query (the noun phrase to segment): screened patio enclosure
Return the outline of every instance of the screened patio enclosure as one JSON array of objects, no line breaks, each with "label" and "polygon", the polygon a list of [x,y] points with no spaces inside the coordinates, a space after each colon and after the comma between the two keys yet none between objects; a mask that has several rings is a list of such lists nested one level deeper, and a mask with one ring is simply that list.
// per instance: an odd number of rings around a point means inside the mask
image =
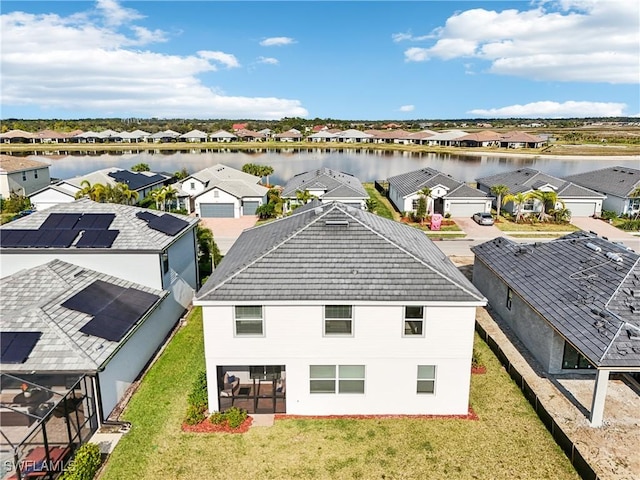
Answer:
[{"label": "screened patio enclosure", "polygon": [[0,381],[0,478],[5,479],[41,478],[52,479],[59,476],[77,448],[88,440],[97,429],[98,423],[95,406],[95,395],[91,378],[85,375],[52,374],[48,375],[15,375],[1,373]]},{"label": "screened patio enclosure", "polygon": [[243,366],[217,366],[218,390],[220,411],[224,411],[233,406],[244,409],[251,414],[286,413],[286,374],[285,367],[281,365],[248,365]]}]

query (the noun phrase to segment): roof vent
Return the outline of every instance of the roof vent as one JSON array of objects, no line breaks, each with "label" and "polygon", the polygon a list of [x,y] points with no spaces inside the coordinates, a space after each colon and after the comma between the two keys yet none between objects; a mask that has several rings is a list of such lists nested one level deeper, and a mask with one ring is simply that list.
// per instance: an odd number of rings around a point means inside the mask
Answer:
[{"label": "roof vent", "polygon": [[623,262],[623,258],[617,254],[613,252],[607,252],[606,255],[606,257],[613,261],[614,261],[617,263],[621,263]]},{"label": "roof vent", "polygon": [[330,226],[342,226],[347,227],[349,226],[349,222],[346,220],[327,220],[325,223],[325,225]]},{"label": "roof vent", "polygon": [[593,243],[590,242],[586,244],[587,248],[588,248],[596,252],[601,252],[602,248],[599,246]]}]

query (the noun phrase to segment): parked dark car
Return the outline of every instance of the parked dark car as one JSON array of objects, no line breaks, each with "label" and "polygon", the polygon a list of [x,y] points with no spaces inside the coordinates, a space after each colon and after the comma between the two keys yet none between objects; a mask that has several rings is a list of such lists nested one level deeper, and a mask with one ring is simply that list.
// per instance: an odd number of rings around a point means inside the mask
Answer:
[{"label": "parked dark car", "polygon": [[478,212],[473,215],[473,220],[480,225],[487,225],[489,226],[494,224],[494,220],[491,214],[490,213],[486,213]]}]

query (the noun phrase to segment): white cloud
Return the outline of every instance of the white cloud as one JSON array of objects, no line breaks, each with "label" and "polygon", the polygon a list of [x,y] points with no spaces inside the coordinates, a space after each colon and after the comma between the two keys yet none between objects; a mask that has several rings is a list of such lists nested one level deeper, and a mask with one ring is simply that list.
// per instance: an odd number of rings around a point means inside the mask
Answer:
[{"label": "white cloud", "polygon": [[405,41],[422,41],[434,38],[432,34],[419,36],[415,36],[410,32],[406,33],[396,33],[392,34],[392,40],[397,43]]},{"label": "white cloud", "polygon": [[236,68],[241,66],[237,59],[234,55],[218,51],[198,51],[197,54],[202,58],[209,60],[213,60],[218,62],[222,64],[228,68]]},{"label": "white cloud", "polygon": [[131,116],[275,119],[285,117],[305,117],[308,113],[297,100],[271,97],[258,98],[227,95],[221,89],[203,84],[198,76],[216,70],[219,64],[229,68],[238,67],[239,63],[234,55],[217,51],[201,51],[191,55],[171,55],[153,51],[148,47],[144,50],[130,48],[165,40],[167,35],[159,30],[149,30],[130,23],[140,17],[131,9],[120,9],[115,1],[103,1],[97,6],[108,18],[98,21],[90,14],[80,13],[65,17],[53,14],[37,15],[20,12],[9,13],[0,16],[3,45],[0,66],[2,81],[0,100],[2,106],[29,106],[59,112],[68,111],[70,116],[96,115]]},{"label": "white cloud", "polygon": [[269,57],[258,57],[258,63],[264,63],[268,65],[277,65],[280,63],[277,58]]},{"label": "white cloud", "polygon": [[[640,59],[637,51],[640,40],[640,3],[626,0],[538,0],[537,7],[522,11],[514,10],[495,11],[478,8],[457,13],[450,17],[443,26],[430,33],[437,39],[431,46],[410,48],[405,51],[405,61],[420,62],[432,59],[477,58],[490,63],[489,73],[518,76],[543,81],[602,82],[616,84],[636,84],[640,82]],[[414,38],[409,34],[395,34],[394,42]]]},{"label": "white cloud", "polygon": [[272,38],[267,38],[258,43],[262,46],[280,46],[289,45],[297,42],[293,38],[287,37],[270,37]]},{"label": "white cloud", "polygon": [[492,118],[507,117],[540,118],[559,118],[582,117],[610,117],[627,116],[624,112],[627,107],[625,103],[601,102],[575,101],[567,101],[562,103],[551,101],[541,101],[520,105],[519,104],[497,108],[487,109],[476,109],[468,111],[469,114]]},{"label": "white cloud", "polygon": [[404,105],[399,108],[399,111],[404,112],[412,112],[415,108],[415,106],[413,105]]},{"label": "white cloud", "polygon": [[116,0],[97,0],[96,7],[97,11],[102,15],[105,24],[111,26],[117,26],[136,20],[145,18],[136,11],[132,9],[122,7]]}]

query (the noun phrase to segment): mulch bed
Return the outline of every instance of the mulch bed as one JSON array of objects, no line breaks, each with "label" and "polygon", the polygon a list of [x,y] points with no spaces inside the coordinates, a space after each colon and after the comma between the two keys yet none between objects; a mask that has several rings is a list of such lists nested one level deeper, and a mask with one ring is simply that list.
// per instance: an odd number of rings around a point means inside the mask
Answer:
[{"label": "mulch bed", "polygon": [[485,374],[487,370],[486,366],[478,366],[476,367],[472,367],[471,372],[473,374]]},{"label": "mulch bed", "polygon": [[322,420],[345,419],[361,420],[372,419],[439,419],[479,420],[478,416],[470,406],[467,415],[460,414],[458,415],[413,415],[409,414],[405,415],[398,414],[378,415],[327,415],[323,416],[319,415],[300,415],[278,414],[275,415],[275,420],[301,419],[306,420]]},{"label": "mulch bed", "polygon": [[196,425],[188,425],[185,423],[182,424],[182,431],[194,433],[246,433],[249,429],[253,421],[253,417],[248,416],[244,422],[237,428],[232,428],[225,422],[221,424],[213,424],[208,418]]}]

